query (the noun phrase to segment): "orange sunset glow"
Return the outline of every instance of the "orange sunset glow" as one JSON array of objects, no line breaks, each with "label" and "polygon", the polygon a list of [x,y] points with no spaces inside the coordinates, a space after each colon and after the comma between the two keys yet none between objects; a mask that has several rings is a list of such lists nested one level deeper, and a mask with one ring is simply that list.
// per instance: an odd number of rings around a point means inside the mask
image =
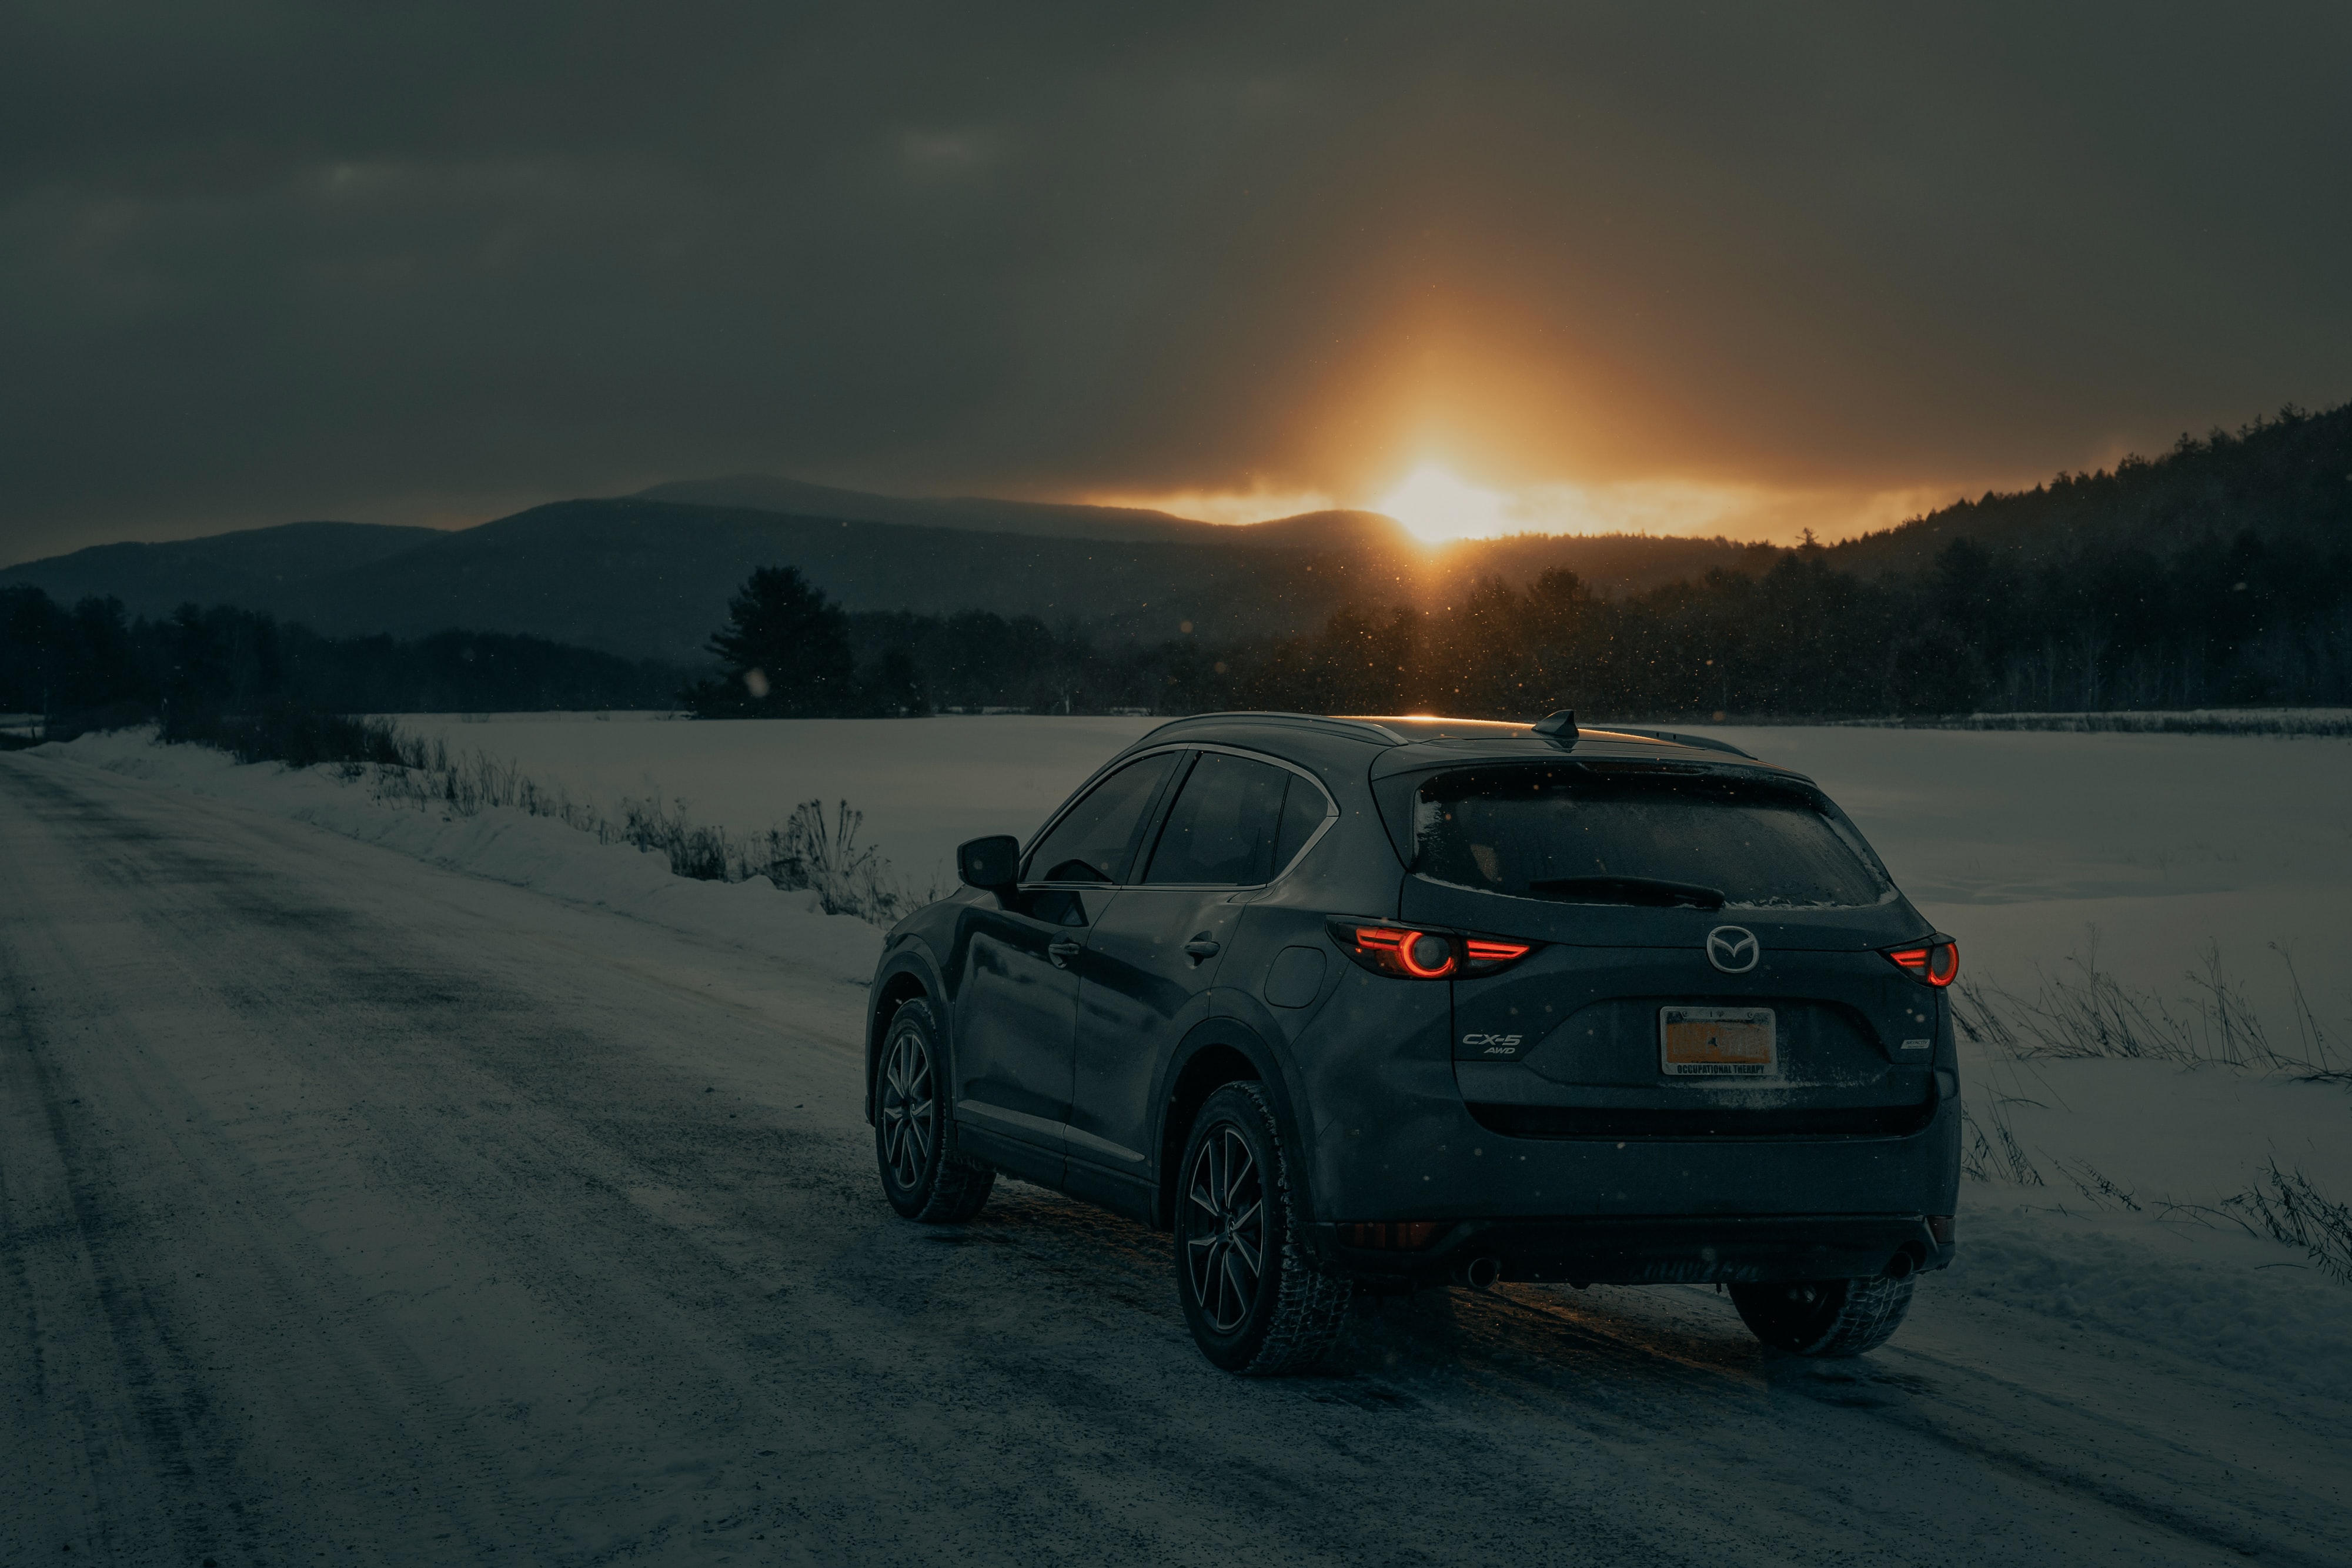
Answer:
[{"label": "orange sunset glow", "polygon": [[1432,542],[1520,531],[1527,524],[1515,515],[1511,497],[1469,483],[1441,465],[1426,464],[1415,468],[1406,479],[1377,503],[1375,509],[1395,517],[1420,538]]}]

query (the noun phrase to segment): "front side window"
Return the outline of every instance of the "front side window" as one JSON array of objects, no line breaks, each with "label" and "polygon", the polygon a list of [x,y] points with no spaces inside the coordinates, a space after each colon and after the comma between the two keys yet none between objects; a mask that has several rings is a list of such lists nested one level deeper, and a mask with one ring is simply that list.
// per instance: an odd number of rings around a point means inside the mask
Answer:
[{"label": "front side window", "polygon": [[1170,752],[1140,758],[1106,778],[1066,813],[1031,853],[1024,881],[1115,883],[1124,881],[1134,860],[1151,803],[1181,754]]},{"label": "front side window", "polygon": [[1412,800],[1413,870],[1436,881],[1486,891],[1578,903],[1804,907],[1868,905],[1894,896],[1893,886],[1857,833],[1821,800],[1803,789],[1734,776],[1602,772],[1580,767],[1528,765],[1455,770],[1422,780]]},{"label": "front side window", "polygon": [[1269,881],[1276,868],[1286,791],[1295,787],[1314,795],[1317,821],[1323,812],[1321,793],[1286,769],[1223,753],[1205,752],[1182,784],[1142,880],[1148,883],[1256,885]]}]

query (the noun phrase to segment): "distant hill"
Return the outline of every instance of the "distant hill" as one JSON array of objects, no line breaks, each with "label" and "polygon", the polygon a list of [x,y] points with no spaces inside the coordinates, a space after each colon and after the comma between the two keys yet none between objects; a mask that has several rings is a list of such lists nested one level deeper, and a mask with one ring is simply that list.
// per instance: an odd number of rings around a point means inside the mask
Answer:
[{"label": "distant hill", "polygon": [[724,617],[727,597],[758,565],[793,564],[847,608],[940,612],[976,608],[1096,625],[1111,635],[1174,636],[1187,619],[1200,636],[1227,636],[1312,622],[1349,591],[1377,591],[1393,585],[1363,582],[1348,562],[1300,560],[1268,572],[1264,553],[1237,546],[1091,539],[793,516],[628,498],[559,502],[447,535],[362,570],[317,580],[279,612],[320,627],[411,635],[447,626],[519,632],[635,656],[692,659]]},{"label": "distant hill", "polygon": [[1149,509],[969,497],[897,497],[838,488],[772,476],[749,475],[667,483],[640,491],[634,498],[713,507],[759,510],[790,515],[988,532],[1150,542],[1197,542],[1228,531],[1217,526]]},{"label": "distant hill", "polygon": [[1428,549],[1394,518],[1381,513],[1334,508],[1219,529],[1222,536],[1233,542],[1260,548],[1306,549],[1360,553],[1423,556]]},{"label": "distant hill", "polygon": [[107,544],[0,570],[0,583],[24,581],[41,587],[59,604],[69,605],[87,596],[121,598],[132,615],[160,616],[186,602],[260,608],[281,601],[310,581],[341,572],[362,569],[443,536],[434,528],[309,520],[176,542]]},{"label": "distant hill", "polygon": [[2231,433],[2216,430],[2201,441],[2184,434],[2170,450],[2153,459],[2127,455],[2112,472],[2062,474],[2027,492],[1993,493],[1831,548],[1827,559],[1838,569],[1873,577],[1918,570],[1958,537],[2030,562],[2137,549],[2165,560],[2195,545],[2229,540],[2248,530],[2270,545],[2325,547],[2352,538],[2352,402],[2315,415],[2291,408]]},{"label": "distant hill", "polygon": [[[757,565],[794,564],[848,609],[937,612],[980,609],[1083,625],[1109,641],[1210,638],[1285,633],[1317,624],[1341,602],[1449,604],[1472,579],[1496,573],[1519,580],[1565,564],[1606,591],[1634,591],[1746,561],[1753,553],[1717,540],[1527,536],[1428,549],[1381,514],[1329,511],[1242,528],[1129,517],[1137,530],[1178,528],[1176,538],[1113,538],[1038,531],[982,532],[965,519],[946,527],[629,498],[558,502],[456,532],[309,523],[168,545],[111,545],[0,570],[0,582],[29,581],[67,604],[87,594],[121,596],[134,614],[161,615],[188,601],[266,611],[328,634],[420,636],[449,628],[532,635],[633,657],[697,662],[734,588]],[[1082,516],[1115,509],[1066,508]]]}]

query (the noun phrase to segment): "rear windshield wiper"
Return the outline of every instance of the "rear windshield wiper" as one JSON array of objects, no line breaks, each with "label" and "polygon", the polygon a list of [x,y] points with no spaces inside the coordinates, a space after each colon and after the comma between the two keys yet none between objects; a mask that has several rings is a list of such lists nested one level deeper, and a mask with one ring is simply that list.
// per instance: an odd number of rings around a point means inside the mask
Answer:
[{"label": "rear windshield wiper", "polygon": [[1701,885],[1664,880],[1625,876],[1592,876],[1538,879],[1528,883],[1528,892],[1538,895],[1560,897],[1579,902],[1615,904],[1659,907],[1692,907],[1707,910],[1720,909],[1727,903],[1724,892]]}]

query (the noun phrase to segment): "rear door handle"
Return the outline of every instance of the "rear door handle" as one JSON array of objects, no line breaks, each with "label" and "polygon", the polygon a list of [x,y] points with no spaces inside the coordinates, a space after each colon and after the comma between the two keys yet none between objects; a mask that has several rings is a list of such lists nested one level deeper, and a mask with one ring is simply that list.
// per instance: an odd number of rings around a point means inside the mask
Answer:
[{"label": "rear door handle", "polygon": [[1183,949],[1197,964],[1217,955],[1221,950],[1221,945],[1203,932],[1186,943]]},{"label": "rear door handle", "polygon": [[1046,950],[1054,965],[1058,967],[1066,967],[1069,960],[1076,956],[1083,949],[1083,943],[1071,939],[1060,939],[1049,944]]}]

